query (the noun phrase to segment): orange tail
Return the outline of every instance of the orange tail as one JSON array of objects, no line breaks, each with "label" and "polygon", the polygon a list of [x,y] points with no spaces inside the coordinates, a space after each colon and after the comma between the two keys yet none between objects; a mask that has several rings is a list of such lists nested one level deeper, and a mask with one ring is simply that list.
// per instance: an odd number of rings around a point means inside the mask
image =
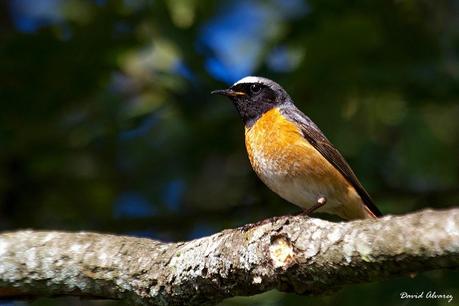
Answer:
[{"label": "orange tail", "polygon": [[364,205],[365,217],[365,219],[378,219],[379,217],[374,214],[366,205]]}]

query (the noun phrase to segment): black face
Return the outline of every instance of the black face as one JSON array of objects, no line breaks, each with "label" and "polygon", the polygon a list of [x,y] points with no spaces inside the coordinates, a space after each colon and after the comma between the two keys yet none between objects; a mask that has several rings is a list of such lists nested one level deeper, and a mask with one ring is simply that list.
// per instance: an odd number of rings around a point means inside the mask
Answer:
[{"label": "black face", "polygon": [[264,113],[285,101],[286,97],[285,93],[281,88],[277,89],[273,89],[272,87],[262,83],[241,83],[235,85],[228,89],[224,90],[218,90],[211,93],[215,94],[219,94],[227,96],[232,100],[241,116],[245,125],[250,126]]}]

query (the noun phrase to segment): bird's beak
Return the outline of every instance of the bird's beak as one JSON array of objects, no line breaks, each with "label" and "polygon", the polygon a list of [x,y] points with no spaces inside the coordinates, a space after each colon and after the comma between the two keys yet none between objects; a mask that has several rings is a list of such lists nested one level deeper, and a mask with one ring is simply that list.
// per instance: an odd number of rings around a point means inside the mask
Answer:
[{"label": "bird's beak", "polygon": [[212,91],[211,94],[215,94],[227,96],[232,97],[238,96],[242,96],[247,95],[243,92],[241,92],[235,91],[230,88],[231,89],[216,90]]}]

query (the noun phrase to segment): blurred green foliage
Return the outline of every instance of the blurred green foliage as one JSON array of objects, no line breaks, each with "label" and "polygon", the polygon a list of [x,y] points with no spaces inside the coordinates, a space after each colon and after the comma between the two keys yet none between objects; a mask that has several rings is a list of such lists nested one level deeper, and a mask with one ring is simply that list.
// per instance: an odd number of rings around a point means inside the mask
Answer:
[{"label": "blurred green foliage", "polygon": [[[83,230],[137,235],[172,241],[194,238],[271,216],[296,212],[297,208],[280,199],[263,185],[250,169],[243,144],[243,128],[233,106],[223,99],[209,94],[212,89],[221,88],[247,74],[263,75],[279,82],[290,94],[301,109],[313,119],[346,157],[383,212],[387,214],[400,214],[428,207],[444,209],[458,204],[459,194],[459,2],[454,0],[427,1],[401,0],[381,1],[295,0],[237,1],[183,0],[153,1],[13,0],[0,3],[0,230],[12,230],[21,228]],[[304,303],[330,305],[376,304],[383,305],[459,305],[458,272],[431,272],[412,279],[402,278],[389,281],[348,287],[331,296],[314,298],[271,292],[255,297],[230,299],[221,305],[296,305]],[[400,291],[417,292],[425,290],[454,294],[452,304],[442,300],[405,301],[399,298]],[[62,305],[75,300],[69,299],[37,300],[33,305]]]}]

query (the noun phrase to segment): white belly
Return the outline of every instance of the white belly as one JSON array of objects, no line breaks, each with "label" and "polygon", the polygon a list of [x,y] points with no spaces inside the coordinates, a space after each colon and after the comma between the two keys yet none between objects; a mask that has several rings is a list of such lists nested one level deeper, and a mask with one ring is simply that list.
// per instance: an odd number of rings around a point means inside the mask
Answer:
[{"label": "white belly", "polygon": [[254,166],[259,177],[270,189],[286,200],[304,209],[308,209],[315,205],[320,197],[327,197],[327,204],[318,210],[326,212],[330,210],[334,210],[337,206],[342,205],[341,200],[336,198],[337,191],[331,184],[325,184],[320,180],[316,180],[314,176],[309,176],[298,169],[302,163],[291,163],[288,169],[279,167],[280,162],[273,160],[269,161],[263,156],[254,152],[254,158],[253,162],[258,166]]}]

